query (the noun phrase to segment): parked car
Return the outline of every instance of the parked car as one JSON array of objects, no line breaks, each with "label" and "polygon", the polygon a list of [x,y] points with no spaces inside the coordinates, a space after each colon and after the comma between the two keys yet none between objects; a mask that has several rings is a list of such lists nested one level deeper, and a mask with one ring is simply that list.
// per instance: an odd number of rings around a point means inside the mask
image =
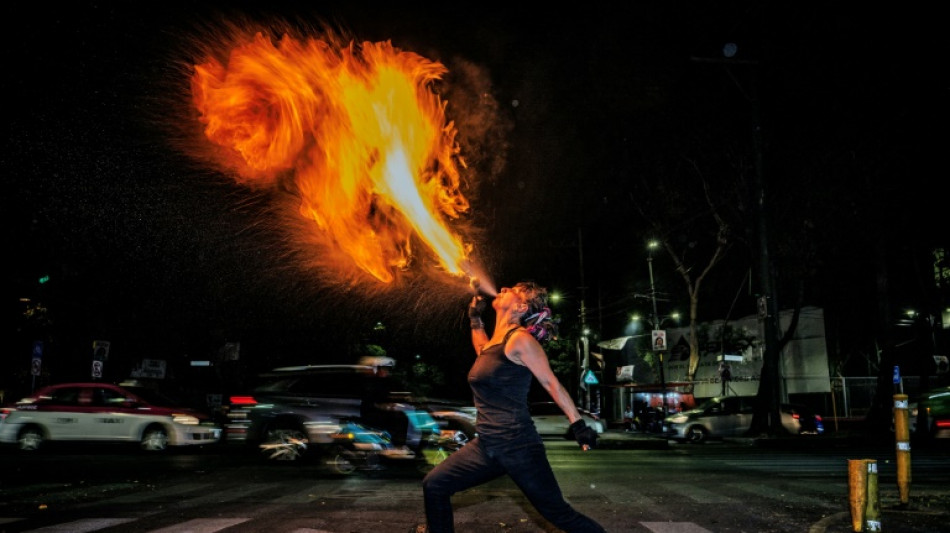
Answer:
[{"label": "parked car", "polygon": [[[569,431],[570,424],[565,414],[555,402],[551,401],[532,402],[529,407],[534,425],[541,436],[556,436],[573,439]],[[580,410],[582,419],[599,434],[603,433],[605,428],[604,423],[590,412]]]},{"label": "parked car", "polygon": [[159,452],[171,447],[215,444],[221,440],[222,429],[211,421],[208,415],[180,405],[150,389],[130,390],[120,386],[104,383],[66,383],[48,386],[0,411],[0,443],[15,444],[23,451],[36,451],[48,443],[70,442],[137,443],[144,451]]},{"label": "parked car", "polygon": [[[700,443],[710,439],[739,436],[745,434],[751,426],[756,398],[752,397],[727,396],[711,398],[696,408],[671,415],[664,420],[664,432],[670,439],[695,443]],[[824,432],[823,422],[820,415],[803,405],[791,404],[781,404],[780,411],[782,425],[792,435],[817,435]]]},{"label": "parked car", "polygon": [[910,431],[926,439],[935,438],[950,438],[950,387],[940,387],[927,392],[919,396],[916,402],[909,405],[910,411]]},{"label": "parked car", "polygon": [[[248,393],[230,396],[226,406],[226,441],[242,443],[261,450],[267,459],[296,460],[309,455],[325,456],[335,445],[336,428],[347,422],[355,422],[365,427],[382,430],[397,450],[404,450],[408,453],[389,453],[390,457],[423,459],[423,449],[437,444],[440,434],[439,423],[426,411],[392,396],[395,384],[384,369],[367,365],[312,365],[278,368],[260,375]],[[289,450],[283,445],[288,442],[300,444]]]}]

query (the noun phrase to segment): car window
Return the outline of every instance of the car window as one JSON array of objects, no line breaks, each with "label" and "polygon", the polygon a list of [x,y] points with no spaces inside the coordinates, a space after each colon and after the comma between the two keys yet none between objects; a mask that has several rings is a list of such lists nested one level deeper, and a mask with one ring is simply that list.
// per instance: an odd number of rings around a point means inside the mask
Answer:
[{"label": "car window", "polygon": [[312,396],[322,396],[340,398],[384,398],[394,388],[392,379],[376,376],[372,376],[357,372],[318,372],[283,376],[265,377],[263,381],[252,390],[257,393],[279,393]]},{"label": "car window", "polygon": [[[146,387],[128,387],[129,392],[137,396],[149,404],[154,406],[169,407],[184,407],[183,403],[157,390]],[[116,391],[109,390],[112,394],[109,400],[111,404],[122,403],[131,399]]]},{"label": "car window", "polygon": [[78,405],[80,396],[81,388],[77,387],[61,387],[51,391],[48,396],[40,396],[38,403],[43,404],[68,405]]}]

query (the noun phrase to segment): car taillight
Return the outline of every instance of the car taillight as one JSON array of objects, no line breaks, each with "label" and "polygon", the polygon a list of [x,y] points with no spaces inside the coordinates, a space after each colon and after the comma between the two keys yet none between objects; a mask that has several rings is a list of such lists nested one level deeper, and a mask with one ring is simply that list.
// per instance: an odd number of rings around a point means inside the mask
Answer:
[{"label": "car taillight", "polygon": [[814,417],[817,422],[821,422],[823,421],[821,416],[816,414]]},{"label": "car taillight", "polygon": [[258,402],[251,396],[232,396],[229,398],[232,405],[256,405]]},{"label": "car taillight", "polygon": [[935,421],[935,425],[937,428],[944,429],[950,428],[950,419],[940,419]]},{"label": "car taillight", "polygon": [[14,409],[6,408],[2,408],[4,409],[0,409],[0,422],[2,422],[13,410]]}]

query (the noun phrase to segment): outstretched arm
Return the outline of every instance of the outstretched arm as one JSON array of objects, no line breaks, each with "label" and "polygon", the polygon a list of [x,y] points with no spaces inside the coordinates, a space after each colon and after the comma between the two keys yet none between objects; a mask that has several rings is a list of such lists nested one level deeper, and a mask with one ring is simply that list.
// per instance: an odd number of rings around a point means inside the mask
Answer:
[{"label": "outstretched arm", "polygon": [[572,423],[581,419],[581,415],[569,394],[554,374],[546,354],[540,344],[528,333],[519,331],[509,342],[507,352],[522,362],[532,373],[544,389]]},{"label": "outstretched arm", "polygon": [[565,414],[570,422],[570,432],[583,450],[589,450],[597,446],[598,434],[585,423],[569,394],[553,373],[546,354],[541,346],[533,336],[525,332],[519,332],[509,344],[506,351],[513,358],[520,360],[531,372]]}]

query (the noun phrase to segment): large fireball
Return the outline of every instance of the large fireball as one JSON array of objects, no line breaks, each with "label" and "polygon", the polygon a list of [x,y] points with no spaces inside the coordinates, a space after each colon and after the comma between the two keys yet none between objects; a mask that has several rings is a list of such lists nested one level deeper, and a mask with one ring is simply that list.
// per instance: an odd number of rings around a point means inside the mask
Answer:
[{"label": "large fireball", "polygon": [[459,188],[460,159],[455,125],[445,117],[445,105],[432,86],[448,71],[442,64],[397,48],[389,42],[344,43],[332,38],[296,39],[286,35],[275,42],[260,32],[229,50],[225,61],[209,56],[194,66],[190,90],[207,140],[223,149],[230,169],[244,185],[272,188],[288,179],[299,202],[299,214],[349,257],[354,265],[385,284],[394,280],[394,270],[407,267],[412,257],[411,240],[416,236],[429,248],[442,270],[456,276],[466,273],[470,248],[445,223],[470,209]]}]

